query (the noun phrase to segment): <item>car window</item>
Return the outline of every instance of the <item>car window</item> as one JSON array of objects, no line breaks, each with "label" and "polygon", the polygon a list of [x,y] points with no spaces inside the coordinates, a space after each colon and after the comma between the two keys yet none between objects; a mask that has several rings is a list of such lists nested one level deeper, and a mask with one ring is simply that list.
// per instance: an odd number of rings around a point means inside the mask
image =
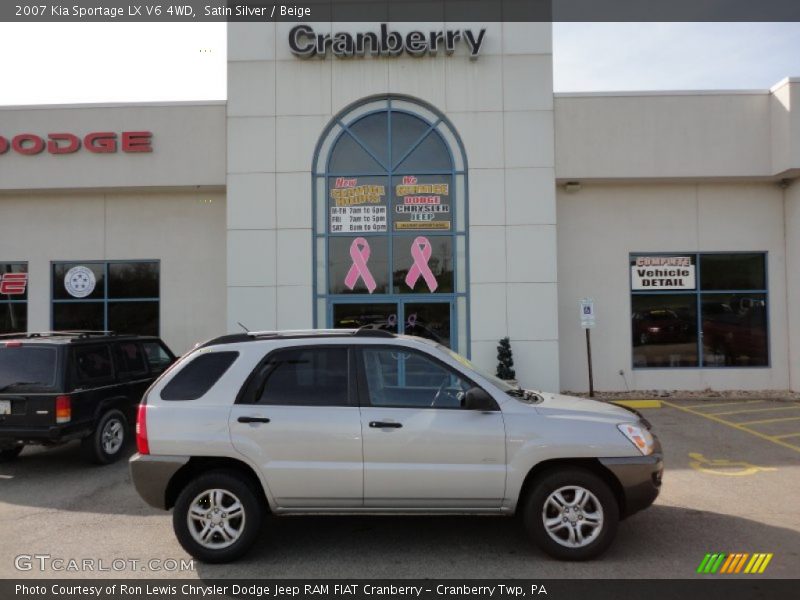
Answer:
[{"label": "car window", "polygon": [[257,404],[300,406],[348,406],[348,348],[294,348],[273,352],[259,368],[253,380],[253,391],[248,397]]},{"label": "car window", "polygon": [[57,349],[50,347],[16,344],[8,344],[0,345],[0,392],[27,386],[51,387],[55,384],[57,368]]},{"label": "car window", "polygon": [[129,374],[145,374],[147,371],[147,364],[145,356],[139,344],[133,341],[116,343],[117,355],[120,359],[120,371]]},{"label": "car window", "polygon": [[406,349],[372,348],[364,348],[362,352],[364,372],[366,376],[368,398],[371,405],[387,407],[450,408],[461,408],[465,392],[473,386],[471,382],[437,361],[420,353]]},{"label": "car window", "polygon": [[203,353],[197,355],[186,365],[181,368],[162,390],[161,395],[161,400],[194,400],[206,394],[230,367],[238,356],[238,352],[232,351]]},{"label": "car window", "polygon": [[146,356],[146,359],[150,367],[151,372],[156,373],[161,373],[171,364],[173,359],[160,342],[156,341],[148,341],[141,343]]},{"label": "car window", "polygon": [[77,377],[80,382],[96,381],[114,378],[114,372],[109,345],[99,345],[97,346],[76,346],[74,349],[74,360]]}]

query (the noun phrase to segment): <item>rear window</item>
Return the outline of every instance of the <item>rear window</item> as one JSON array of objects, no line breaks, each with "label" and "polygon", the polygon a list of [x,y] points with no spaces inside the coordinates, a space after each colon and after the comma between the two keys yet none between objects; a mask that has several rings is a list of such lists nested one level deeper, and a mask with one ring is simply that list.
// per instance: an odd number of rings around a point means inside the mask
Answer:
[{"label": "rear window", "polygon": [[135,342],[122,342],[116,345],[118,351],[118,355],[121,361],[120,370],[126,373],[133,374],[139,374],[146,373],[147,367],[145,356],[139,344]]},{"label": "rear window", "polygon": [[142,343],[150,369],[154,373],[162,373],[167,367],[171,365],[173,360],[171,355],[167,352],[160,342],[153,341]]},{"label": "rear window", "polygon": [[53,387],[56,381],[57,349],[50,347],[25,345],[19,346],[0,345],[0,392],[15,388],[36,387]]},{"label": "rear window", "polygon": [[77,346],[74,350],[74,357],[77,374],[79,381],[84,382],[88,382],[111,379],[114,375],[114,370],[109,347],[107,345],[97,346]]},{"label": "rear window", "polygon": [[297,348],[280,351],[271,354],[260,370],[258,387],[262,390],[254,402],[260,404],[298,406],[348,406],[348,350],[345,346],[335,348]]},{"label": "rear window", "polygon": [[238,356],[238,352],[228,351],[226,352],[206,353],[198,355],[187,365],[182,368],[163,389],[161,393],[161,400],[194,400],[202,396],[221,378]]}]

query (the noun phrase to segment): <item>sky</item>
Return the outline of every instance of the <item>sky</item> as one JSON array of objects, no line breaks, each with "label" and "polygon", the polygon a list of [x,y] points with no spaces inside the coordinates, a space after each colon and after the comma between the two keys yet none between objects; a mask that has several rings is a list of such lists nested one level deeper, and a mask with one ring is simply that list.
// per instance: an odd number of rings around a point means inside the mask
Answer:
[{"label": "sky", "polygon": [[[104,102],[193,101],[225,99],[226,35],[225,23],[0,23],[0,55],[4,58],[0,105]],[[553,27],[554,82],[555,92],[641,90],[744,89],[768,89],[786,76],[800,76],[800,23],[556,23]]]}]

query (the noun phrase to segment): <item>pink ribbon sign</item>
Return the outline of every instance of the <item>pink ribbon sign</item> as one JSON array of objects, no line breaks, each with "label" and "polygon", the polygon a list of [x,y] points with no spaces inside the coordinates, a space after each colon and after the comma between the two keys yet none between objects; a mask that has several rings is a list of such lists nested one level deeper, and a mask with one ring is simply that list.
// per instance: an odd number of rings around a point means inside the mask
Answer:
[{"label": "pink ribbon sign", "polygon": [[427,265],[432,253],[432,247],[430,242],[425,236],[418,236],[413,241],[411,247],[411,254],[414,261],[406,276],[405,281],[408,286],[413,289],[418,279],[422,277],[429,288],[430,292],[434,292],[438,287],[438,283],[429,266]]},{"label": "pink ribbon sign", "polygon": [[350,247],[349,253],[353,262],[345,278],[344,282],[347,287],[352,290],[361,277],[370,295],[376,289],[377,285],[367,265],[371,252],[369,244],[365,238],[360,237],[353,240]]}]

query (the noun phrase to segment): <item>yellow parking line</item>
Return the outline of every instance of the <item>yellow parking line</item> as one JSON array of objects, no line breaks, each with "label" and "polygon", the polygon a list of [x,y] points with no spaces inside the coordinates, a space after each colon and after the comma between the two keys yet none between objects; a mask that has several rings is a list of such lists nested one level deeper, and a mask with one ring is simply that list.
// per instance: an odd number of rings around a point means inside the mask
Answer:
[{"label": "yellow parking line", "polygon": [[781,440],[774,436],[769,436],[760,432],[743,427],[741,424],[733,423],[717,417],[712,414],[708,414],[701,412],[666,401],[662,401],[663,404],[690,414],[702,417],[755,436],[778,445],[795,451],[800,453],[800,447]]},{"label": "yellow parking line", "polygon": [[752,400],[750,401],[736,401],[720,403],[703,403],[687,406],[683,408],[687,408],[692,409],[697,408],[709,408],[729,406],[737,406],[745,404],[750,404],[763,403],[768,401],[762,400]]},{"label": "yellow parking line", "polygon": [[742,410],[713,413],[718,416],[723,416],[757,412],[773,411],[788,410],[800,410],[800,404],[796,405],[754,409],[746,409]]},{"label": "yellow parking line", "polygon": [[741,425],[746,426],[760,424],[764,424],[789,421],[800,420],[800,417],[782,417],[784,418],[767,419],[763,420],[751,421],[739,423]]},{"label": "yellow parking line", "polygon": [[772,436],[776,439],[782,439],[792,437],[796,437],[800,436],[800,432],[798,433],[785,434],[774,436]]}]

